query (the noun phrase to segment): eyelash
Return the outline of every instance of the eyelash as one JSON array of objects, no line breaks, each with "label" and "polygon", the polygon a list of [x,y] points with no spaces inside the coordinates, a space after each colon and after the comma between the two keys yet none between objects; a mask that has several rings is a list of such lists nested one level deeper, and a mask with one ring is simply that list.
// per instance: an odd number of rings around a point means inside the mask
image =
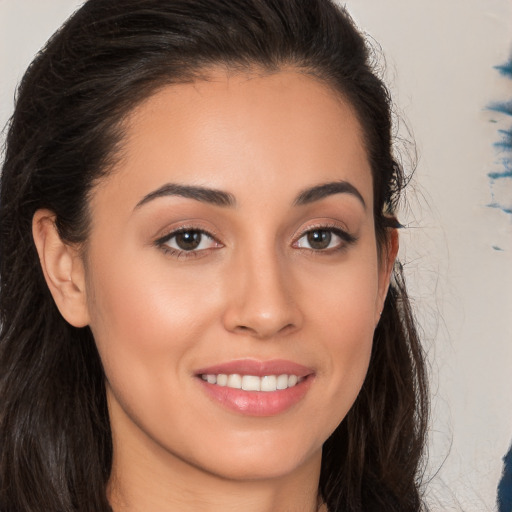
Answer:
[{"label": "eyelash", "polygon": [[[187,258],[196,257],[207,254],[211,249],[223,247],[223,246],[218,240],[215,235],[203,229],[193,226],[181,226],[155,241],[155,245],[167,254],[169,254],[177,258]],[[186,250],[174,248],[168,245],[170,241],[180,235],[187,233],[194,233],[210,239],[217,247],[195,250]]]},{"label": "eyelash", "polygon": [[[222,248],[223,244],[220,243],[215,235],[203,229],[192,226],[181,226],[155,241],[155,245],[167,254],[177,258],[194,258],[203,255],[205,255],[213,249]],[[300,236],[296,237],[292,245],[293,247],[305,250],[315,254],[329,254],[342,251],[357,242],[358,238],[335,225],[326,225],[324,224],[310,227],[300,233]],[[168,246],[169,242],[181,234],[194,233],[210,239],[217,246],[200,249],[192,249],[190,250],[178,249]],[[342,241],[335,247],[320,249],[301,247],[298,245],[299,241],[315,231],[320,232],[325,232],[336,235]],[[203,242],[200,240],[199,245]]]},{"label": "eyelash", "polygon": [[303,250],[306,250],[317,255],[326,255],[340,252],[346,250],[349,246],[354,244],[357,242],[358,238],[342,229],[338,225],[332,224],[321,224],[309,227],[304,231],[302,231],[293,244],[296,248],[300,240],[307,236],[308,234],[316,232],[327,232],[336,235],[341,240],[336,247],[321,249],[317,249],[302,247]]}]

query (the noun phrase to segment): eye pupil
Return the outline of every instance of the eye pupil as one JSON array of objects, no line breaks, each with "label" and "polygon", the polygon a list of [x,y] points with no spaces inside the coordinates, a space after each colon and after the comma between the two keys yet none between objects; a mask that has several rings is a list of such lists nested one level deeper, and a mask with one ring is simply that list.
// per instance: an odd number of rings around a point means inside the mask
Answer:
[{"label": "eye pupil", "polygon": [[332,235],[330,231],[326,230],[312,230],[307,235],[308,242],[311,248],[316,249],[325,249],[329,247],[331,241]]},{"label": "eye pupil", "polygon": [[199,231],[194,231],[186,231],[176,234],[175,237],[176,243],[179,248],[185,251],[189,251],[195,249],[200,245],[202,237],[202,233]]}]

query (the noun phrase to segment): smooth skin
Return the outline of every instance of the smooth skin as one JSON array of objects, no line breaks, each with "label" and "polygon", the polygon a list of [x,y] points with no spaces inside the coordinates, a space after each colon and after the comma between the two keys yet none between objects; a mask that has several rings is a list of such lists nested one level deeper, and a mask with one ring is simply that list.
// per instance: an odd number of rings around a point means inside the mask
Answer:
[{"label": "smooth skin", "polygon": [[[114,449],[113,471],[108,490],[115,511],[316,512],[322,445],[345,416],[357,396],[367,372],[374,329],[378,323],[398,246],[396,232],[390,229],[389,244],[378,253],[374,226],[372,178],[359,124],[350,106],[326,85],[300,72],[230,74],[214,69],[208,81],[164,87],[129,114],[121,156],[113,171],[95,187],[90,204],[92,227],[85,249],[66,244],[58,238],[52,212],[40,209],[34,217],[33,232],[48,285],[63,316],[74,326],[91,326],[105,370]],[[240,359],[292,361],[311,369],[310,388],[300,401],[277,415],[258,417],[227,409],[205,393],[197,369]],[[227,200],[226,204],[217,204],[210,193],[183,198],[176,185],[214,190]],[[346,189],[320,193],[306,201],[298,200],[303,192],[330,183],[350,184]]]}]

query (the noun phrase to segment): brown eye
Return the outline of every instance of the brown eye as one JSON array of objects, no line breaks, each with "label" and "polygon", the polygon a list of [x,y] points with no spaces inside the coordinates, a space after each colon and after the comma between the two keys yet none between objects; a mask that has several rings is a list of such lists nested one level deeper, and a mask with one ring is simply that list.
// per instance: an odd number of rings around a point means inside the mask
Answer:
[{"label": "brown eye", "polygon": [[314,230],[307,233],[307,241],[309,245],[312,249],[319,250],[325,249],[329,248],[332,238],[332,232],[325,230]]},{"label": "brown eye", "polygon": [[356,242],[356,237],[336,227],[326,227],[324,228],[320,227],[306,231],[294,244],[295,247],[307,249],[315,251],[328,251],[342,249]]},{"label": "brown eye", "polygon": [[197,229],[181,229],[157,241],[157,244],[177,252],[186,252],[193,253],[212,248],[218,247],[219,245],[213,237],[204,231]]},{"label": "brown eye", "polygon": [[175,242],[177,247],[182,250],[186,251],[190,251],[196,249],[200,246],[203,235],[200,231],[191,231],[182,232],[175,235]]}]

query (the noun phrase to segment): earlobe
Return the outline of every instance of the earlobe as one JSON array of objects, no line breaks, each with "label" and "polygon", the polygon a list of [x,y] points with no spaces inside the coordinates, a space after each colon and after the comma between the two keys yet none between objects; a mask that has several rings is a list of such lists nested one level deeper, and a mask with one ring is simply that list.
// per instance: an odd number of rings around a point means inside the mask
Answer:
[{"label": "earlobe", "polygon": [[391,275],[398,252],[399,246],[399,239],[398,230],[395,228],[388,228],[389,230],[388,240],[382,254],[379,273],[379,286],[377,306],[376,320],[375,324],[377,324],[383,309],[390,283]]},{"label": "earlobe", "polygon": [[64,242],[59,235],[55,222],[55,214],[49,210],[41,209],[34,214],[32,225],[32,232],[45,279],[55,302],[62,316],[72,325],[76,327],[85,327],[89,322],[85,284],[85,274],[83,262],[77,247]]}]

